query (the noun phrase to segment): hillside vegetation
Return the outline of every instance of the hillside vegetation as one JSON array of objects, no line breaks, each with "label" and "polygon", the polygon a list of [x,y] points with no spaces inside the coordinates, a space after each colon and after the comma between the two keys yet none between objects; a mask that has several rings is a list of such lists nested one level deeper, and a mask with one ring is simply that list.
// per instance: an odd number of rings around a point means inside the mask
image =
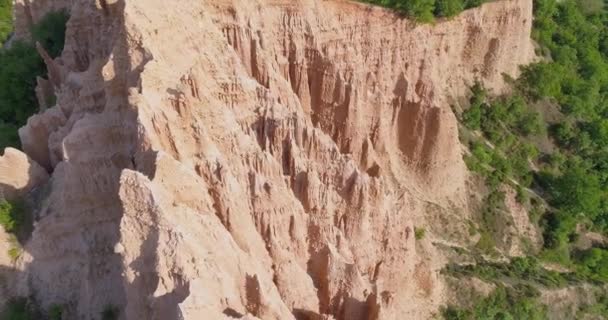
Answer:
[{"label": "hillside vegetation", "polygon": [[0,43],[4,43],[4,42],[12,31],[12,0],[0,0]]},{"label": "hillside vegetation", "polygon": [[[537,53],[543,57],[543,61],[524,68],[522,76],[513,82],[514,92],[508,96],[489,97],[482,84],[473,86],[469,107],[460,115],[463,130],[480,134],[467,134],[470,153],[464,157],[469,169],[484,178],[488,190],[481,223],[489,228],[485,221],[500,213],[496,208],[504,204],[504,194],[502,186],[507,185],[517,191],[517,200],[529,208],[531,223],[538,224],[543,232],[543,247],[540,252],[527,252],[537,258],[514,259],[509,263],[491,263],[482,261],[473,266],[450,266],[446,272],[453,276],[474,276],[500,285],[518,283],[531,287],[535,290],[517,291],[511,286],[499,290],[488,298],[481,298],[472,309],[448,308],[444,314],[447,319],[505,319],[546,319],[543,308],[538,306],[538,289],[589,283],[600,287],[608,282],[608,247],[594,242],[590,248],[577,247],[577,240],[589,231],[608,237],[608,18],[601,1],[575,1],[535,0],[534,5],[535,18],[533,36],[540,46]],[[598,296],[594,305],[581,309],[577,317],[590,314],[608,317],[606,297]],[[562,273],[545,270],[541,263],[558,263],[570,272]],[[535,306],[526,309],[522,316],[521,310],[512,310],[514,304],[530,305]],[[494,244],[491,239],[483,246],[493,248]],[[496,230],[489,229],[486,234],[492,235]],[[504,304],[505,298],[511,304]],[[522,303],[522,291],[525,299]]]},{"label": "hillside vegetation", "polygon": [[[66,12],[60,11],[49,14],[31,29],[33,42],[17,41],[12,42],[9,47],[0,49],[0,151],[7,147],[19,147],[18,128],[25,124],[28,118],[39,109],[35,94],[36,77],[46,75],[46,67],[33,44],[38,41],[48,52],[53,57],[58,56],[63,48],[65,35],[65,28],[68,17]],[[12,259],[16,259],[21,253],[17,238],[32,227],[32,222],[23,203],[19,200],[10,202],[0,198],[0,224],[10,236],[13,243],[8,253]],[[8,301],[0,312],[0,319],[14,320],[47,319],[62,319],[62,310],[60,306],[51,306],[48,312],[48,317],[42,317],[38,307],[31,301],[25,298],[13,298]],[[12,30],[11,9],[12,0],[0,0],[0,43],[4,43]]]},{"label": "hillside vegetation", "polygon": [[[35,96],[36,76],[46,76],[46,68],[41,58],[35,49],[33,41],[39,41],[52,57],[58,56],[62,50],[65,36],[65,25],[69,16],[64,12],[55,12],[48,15],[38,24],[32,28],[33,42],[17,41],[13,42],[10,47],[0,49],[0,99],[0,150],[8,146],[19,147],[19,141],[17,133],[17,129],[25,124],[29,116],[35,113],[39,107]],[[4,14],[4,9],[11,6],[3,4],[5,0],[0,0],[0,16]],[[5,20],[1,20],[0,27],[0,39],[3,39],[2,27]]]}]

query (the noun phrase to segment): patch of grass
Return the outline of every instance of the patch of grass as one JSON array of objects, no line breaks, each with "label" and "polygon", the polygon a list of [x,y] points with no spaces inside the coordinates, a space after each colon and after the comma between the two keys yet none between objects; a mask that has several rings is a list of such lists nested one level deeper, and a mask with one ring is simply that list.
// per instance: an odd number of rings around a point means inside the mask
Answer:
[{"label": "patch of grass", "polygon": [[12,247],[8,250],[8,254],[12,262],[16,261],[21,255],[22,253],[22,251],[21,247],[17,245]]}]

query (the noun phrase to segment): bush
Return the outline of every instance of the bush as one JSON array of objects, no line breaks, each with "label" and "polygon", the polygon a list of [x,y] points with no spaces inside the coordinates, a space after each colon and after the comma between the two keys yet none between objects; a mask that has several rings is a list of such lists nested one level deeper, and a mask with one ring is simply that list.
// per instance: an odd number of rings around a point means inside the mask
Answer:
[{"label": "bush", "polygon": [[0,47],[4,43],[7,38],[12,30],[12,0],[0,0]]},{"label": "bush", "polygon": [[[27,119],[38,110],[38,103],[35,95],[36,77],[46,75],[46,68],[41,58],[31,43],[16,41],[7,49],[0,48],[0,95],[0,149],[7,147],[20,147],[17,134],[17,129],[25,124]],[[36,25],[32,29],[33,40],[40,42],[53,57],[57,56],[63,48],[65,35],[65,24],[67,20],[67,13],[62,11],[48,14]],[[0,16],[3,8],[0,4]]]},{"label": "bush", "polygon": [[0,203],[0,224],[4,228],[6,232],[15,234],[22,228],[26,220],[24,206],[19,202],[10,202],[3,200]]},{"label": "bush", "polygon": [[516,198],[515,196],[516,201],[520,204],[526,204],[528,200],[529,199],[526,191],[521,185],[517,185],[516,188]]},{"label": "bush", "polygon": [[457,277],[469,277],[474,276],[488,282],[499,284],[503,282],[513,284],[525,284],[550,288],[561,288],[575,284],[579,284],[589,279],[581,273],[562,273],[555,271],[545,269],[537,258],[533,257],[516,257],[507,263],[501,262],[491,262],[482,260],[473,265],[448,265],[443,272]]},{"label": "bush", "polygon": [[9,248],[8,253],[9,258],[14,262],[15,261],[21,256],[22,250],[20,246],[18,246],[14,245],[13,247]]},{"label": "bush", "polygon": [[539,303],[537,299],[539,295],[537,291],[529,287],[521,286],[510,288],[500,285],[487,297],[477,299],[471,308],[464,309],[451,306],[443,310],[443,317],[448,320],[466,320],[489,319],[525,319],[534,320],[547,318],[546,311],[547,307]]},{"label": "bush", "polygon": [[474,247],[485,254],[494,255],[496,254],[496,244],[492,236],[489,232],[484,230],[480,232],[480,238]]},{"label": "bush", "polygon": [[420,240],[424,238],[426,233],[426,230],[423,228],[414,228],[415,230],[415,236],[416,240]]},{"label": "bush", "polygon": [[580,163],[570,163],[565,171],[562,175],[551,178],[548,182],[548,188],[551,203],[566,214],[576,215],[583,214],[589,217],[594,217],[598,215],[601,209],[601,204],[603,193],[597,176],[591,172]]},{"label": "bush", "polygon": [[67,11],[63,10],[48,13],[41,21],[32,27],[31,33],[34,40],[40,42],[42,46],[46,49],[50,56],[54,58],[60,55],[64,47],[66,25],[69,18]]},{"label": "bush", "polygon": [[394,9],[420,22],[432,22],[435,16],[444,17],[450,17],[460,13],[463,9],[475,7],[480,5],[484,2],[481,0],[363,0],[361,1],[380,5]]},{"label": "bush", "polygon": [[463,124],[468,128],[472,130],[479,130],[481,126],[482,110],[480,105],[471,105],[468,109],[463,112],[462,117]]},{"label": "bush", "polygon": [[608,250],[597,248],[593,248],[575,255],[575,263],[577,272],[590,279],[603,282],[608,282]]},{"label": "bush", "polygon": [[23,125],[31,114],[35,113],[38,107],[34,91],[36,84],[36,76],[45,74],[45,65],[32,45],[22,42],[16,42],[7,50],[0,50],[0,79],[0,118],[4,123],[19,126]]},{"label": "bush", "polygon": [[440,17],[452,17],[458,14],[464,10],[465,5],[462,0],[436,0],[435,6],[434,15]]}]

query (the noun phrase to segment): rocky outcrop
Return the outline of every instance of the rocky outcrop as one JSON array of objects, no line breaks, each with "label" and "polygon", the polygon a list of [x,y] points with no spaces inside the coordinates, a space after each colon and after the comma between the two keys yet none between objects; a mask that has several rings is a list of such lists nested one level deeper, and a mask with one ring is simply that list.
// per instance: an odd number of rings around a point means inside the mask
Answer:
[{"label": "rocky outcrop", "polygon": [[344,1],[303,0],[161,1],[41,1],[37,8],[67,5],[71,13],[63,54],[51,64],[59,76],[52,80],[58,104],[31,118],[20,132],[25,152],[52,173],[51,192],[41,207],[35,229],[18,264],[26,283],[21,294],[34,293],[44,307],[57,302],[65,306],[70,319],[95,318],[107,304],[118,306],[124,319],[231,318],[288,319],[422,319],[431,317],[445,300],[438,272],[444,261],[428,240],[416,240],[414,227],[425,226],[430,203],[439,213],[463,212],[459,219],[466,218],[466,170],[461,158],[456,119],[449,106],[478,78],[497,93],[504,89],[503,73],[516,77],[519,65],[530,62],[534,52],[529,38],[533,8],[530,0],[496,1],[434,25],[417,25],[385,9]]},{"label": "rocky outcrop", "polygon": [[25,153],[13,148],[6,148],[3,155],[0,158],[0,200],[15,200],[22,197],[34,188],[43,184],[49,179],[48,173],[37,163],[32,160]]}]

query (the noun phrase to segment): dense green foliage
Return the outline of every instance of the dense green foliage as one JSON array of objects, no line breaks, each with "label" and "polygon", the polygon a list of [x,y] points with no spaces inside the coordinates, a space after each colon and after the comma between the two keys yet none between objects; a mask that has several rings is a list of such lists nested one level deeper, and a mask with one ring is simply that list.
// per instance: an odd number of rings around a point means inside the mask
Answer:
[{"label": "dense green foliage", "polygon": [[19,231],[23,226],[27,219],[26,219],[24,207],[21,203],[17,202],[9,202],[1,199],[0,204],[0,224],[6,232],[11,233],[15,233]]},{"label": "dense green foliage", "polygon": [[4,43],[7,38],[12,30],[12,0],[0,0],[0,44]]},{"label": "dense green foliage", "polygon": [[[473,265],[451,265],[444,271],[453,276],[476,277],[508,288],[506,293],[499,287],[498,293],[476,302],[475,306],[466,310],[449,308],[444,315],[447,319],[530,319],[543,318],[542,313],[514,316],[510,308],[519,301],[510,300],[512,304],[503,304],[513,286],[562,287],[579,283],[605,284],[608,280],[608,248],[597,246],[582,250],[575,245],[579,230],[593,230],[608,237],[608,17],[600,0],[535,0],[534,7],[535,18],[533,36],[541,46],[538,52],[546,57],[545,61],[524,68],[522,77],[514,82],[514,92],[509,96],[490,98],[479,84],[473,87],[469,106],[459,117],[468,133],[465,139],[470,151],[464,158],[469,169],[483,177],[488,190],[480,209],[480,239],[476,247],[487,253],[493,251],[494,245],[492,235],[499,231],[504,203],[501,186],[509,185],[517,191],[517,200],[528,207],[532,223],[540,223],[544,233],[544,247],[538,258],[517,258],[507,263],[480,261]],[[582,314],[607,315],[606,298],[578,311]],[[543,268],[539,258],[563,264],[570,272],[562,273]],[[551,122],[545,122],[536,110],[552,110]],[[530,307],[538,311],[532,292],[523,296]]]},{"label": "dense green foliage", "polygon": [[22,124],[27,120],[28,116],[35,112],[37,105],[34,89],[36,84],[36,76],[43,74],[46,70],[43,62],[34,48],[29,44],[22,42],[15,42],[10,49],[0,51],[0,65],[4,66],[0,70],[0,119],[9,124]]},{"label": "dense green foliage", "polygon": [[[516,83],[517,89],[513,95],[489,100],[479,84],[472,88],[473,94],[469,108],[461,116],[462,123],[471,130],[479,130],[483,138],[470,141],[470,153],[465,160],[470,169],[484,176],[491,191],[495,191],[497,185],[510,184],[517,190],[519,202],[528,202],[525,187],[533,187],[537,193],[543,196],[550,206],[543,220],[545,251],[542,257],[568,265],[582,261],[571,259],[576,226],[581,224],[608,235],[608,27],[608,16],[603,12],[602,4],[595,1],[574,1],[536,0],[534,10],[536,18],[533,34],[544,50],[543,54],[552,58],[525,68],[522,76]],[[552,104],[558,107],[558,121],[544,124],[533,106],[539,104]],[[541,155],[535,144],[533,136],[548,137],[556,144],[553,151]]]},{"label": "dense green foliage", "polygon": [[461,121],[469,130],[480,131],[481,136],[471,135],[468,142],[470,154],[465,156],[465,162],[470,170],[477,173],[483,177],[488,188],[488,192],[484,197],[480,212],[480,227],[478,231],[481,236],[475,248],[483,253],[492,255],[496,254],[494,237],[511,221],[507,220],[506,209],[504,205],[505,195],[503,185],[511,185],[517,192],[517,200],[521,203],[528,203],[529,197],[526,188],[532,184],[534,175],[529,163],[536,161],[539,156],[539,152],[534,144],[530,143],[528,138],[547,132],[539,114],[528,107],[526,100],[520,95],[507,96],[490,99],[482,86],[478,83],[471,88],[472,95],[468,109],[461,114]]},{"label": "dense green foliage", "polygon": [[9,256],[14,262],[21,254],[23,252],[18,239],[24,239],[32,229],[32,220],[26,209],[25,205],[19,201],[12,201],[0,200],[0,224],[6,232],[10,234],[10,247],[8,251]]},{"label": "dense green foliage", "polygon": [[396,10],[404,14],[421,22],[429,22],[433,21],[435,17],[451,17],[456,15],[466,9],[481,5],[485,1],[481,0],[362,0],[362,1],[376,4],[395,9]]},{"label": "dense green foliage", "polygon": [[588,279],[603,282],[608,282],[608,250],[604,250],[597,248],[593,248],[582,252],[578,252],[574,254],[575,267],[576,273]]},{"label": "dense green foliage", "polygon": [[52,58],[60,55],[63,49],[66,29],[66,24],[69,18],[67,11],[55,11],[57,12],[52,12],[46,15],[40,22],[33,26],[31,32],[34,39],[39,42],[47,51]]},{"label": "dense green foliage", "polygon": [[553,125],[550,134],[560,149],[548,158],[554,161],[545,162],[538,177],[539,186],[546,192],[548,201],[554,208],[545,221],[545,245],[548,250],[546,257],[564,263],[569,263],[571,254],[569,246],[577,225],[582,222],[596,230],[608,235],[608,17],[604,11],[602,3],[595,1],[572,1],[536,0],[535,5],[535,23],[534,36],[551,57],[552,61],[533,65],[525,69],[520,86],[534,99],[550,99],[556,102],[564,116],[562,121]]},{"label": "dense green foliage", "polygon": [[[481,260],[472,265],[459,265],[453,264],[444,269],[445,273],[455,276],[474,276],[489,282],[500,283],[504,282],[513,284],[516,283],[552,288],[559,288],[584,282],[601,283],[608,281],[608,277],[600,279],[594,269],[590,272],[586,272],[582,270],[573,272],[567,272],[563,273],[545,269],[537,258],[531,257],[517,257],[512,259],[509,263],[499,262],[492,262]],[[591,268],[602,268],[600,260],[596,256],[588,258],[591,260],[581,263]]]},{"label": "dense green foliage", "polygon": [[[0,49],[0,98],[0,150],[7,146],[19,147],[17,132],[18,127],[23,126],[29,116],[36,112],[38,105],[34,91],[36,84],[36,77],[46,75],[45,65],[35,49],[32,43],[16,41],[8,49]],[[65,27],[68,17],[65,12],[55,12],[48,15],[32,28],[32,33],[34,40],[40,42],[53,58],[59,54],[64,46]]]},{"label": "dense green foliage", "polygon": [[534,320],[547,319],[546,312],[546,307],[539,303],[537,300],[540,294],[537,290],[529,286],[521,286],[507,287],[500,285],[488,297],[478,299],[471,308],[459,308],[451,306],[445,309],[443,313],[444,318],[448,320],[452,320],[505,319],[519,320],[521,319]]},{"label": "dense green foliage", "polygon": [[489,101],[485,91],[479,83],[472,87],[473,93],[470,106],[462,115],[462,123],[471,130],[481,130],[484,139],[473,140],[470,145],[471,155],[466,157],[465,161],[470,169],[483,175],[492,189],[509,180],[515,180],[520,185],[527,187],[532,183],[532,172],[528,161],[534,161],[539,155],[537,148],[525,140],[527,136],[542,134],[546,130],[539,114],[528,107],[525,99],[518,95],[503,97]]}]

